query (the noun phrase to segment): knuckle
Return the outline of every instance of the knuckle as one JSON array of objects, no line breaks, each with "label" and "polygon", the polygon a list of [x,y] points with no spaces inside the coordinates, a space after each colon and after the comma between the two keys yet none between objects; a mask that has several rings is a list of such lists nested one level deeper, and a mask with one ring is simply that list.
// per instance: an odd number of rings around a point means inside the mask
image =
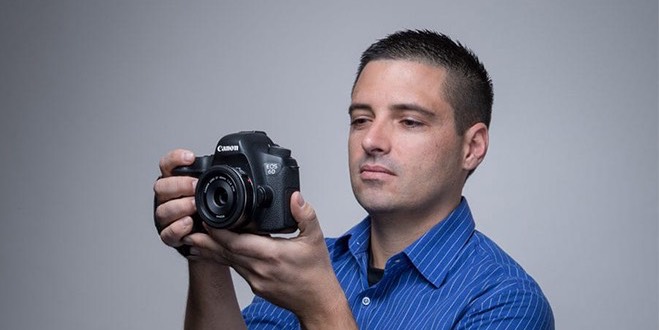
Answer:
[{"label": "knuckle", "polygon": [[184,218],[175,222],[166,227],[161,233],[161,238],[163,242],[167,245],[174,247],[178,247],[178,246],[182,245],[181,239],[188,234],[188,229],[182,220],[186,218]]},{"label": "knuckle", "polygon": [[159,168],[161,172],[162,175],[164,175],[166,174],[167,164],[167,156],[164,156],[160,158],[159,163]]},{"label": "knuckle", "polygon": [[181,155],[182,149],[176,149],[169,152],[165,155],[160,158],[159,163],[159,167],[161,172],[163,176],[170,176],[170,172],[172,168],[175,164],[176,163],[177,155]]},{"label": "knuckle", "polygon": [[253,255],[253,251],[249,247],[244,244],[240,242],[234,241],[229,241],[225,246],[226,251],[228,255],[239,256],[249,255]]},{"label": "knuckle", "polygon": [[167,220],[172,217],[172,212],[169,204],[172,204],[170,203],[166,203],[158,206],[155,211],[155,216],[156,220],[160,223],[161,226],[167,224],[163,223],[168,221]]},{"label": "knuckle", "polygon": [[258,281],[251,281],[253,282],[249,282],[250,287],[253,292],[257,295],[262,296],[264,296],[266,292],[264,286]]},{"label": "knuckle", "polygon": [[187,219],[187,217],[185,217],[177,221],[171,225],[170,225],[172,233],[176,240],[179,241],[187,234],[186,228],[187,229],[186,225],[185,225],[183,220]]},{"label": "knuckle", "polygon": [[267,285],[267,274],[264,274],[261,269],[253,269],[250,271],[250,275],[248,279],[248,282],[251,288],[256,294],[261,295],[265,294],[268,290]]},{"label": "knuckle", "polygon": [[264,253],[262,257],[267,263],[271,265],[275,265],[279,264],[282,259],[283,261],[286,256],[286,254],[280,249],[273,249],[269,251],[264,251]]},{"label": "knuckle", "polygon": [[176,241],[173,237],[173,232],[171,228],[171,226],[169,226],[162,231],[160,236],[163,243],[169,246],[173,247],[177,247],[179,245],[175,245]]},{"label": "knuckle", "polygon": [[163,186],[163,182],[162,179],[157,179],[153,185],[153,190],[155,194],[159,194],[161,193],[163,189],[162,184]]},{"label": "knuckle", "polygon": [[[162,204],[155,209],[154,215],[159,224],[164,217],[164,207]],[[162,225],[161,223],[160,225]]]},{"label": "knuckle", "polygon": [[186,213],[191,215],[197,212],[195,198],[191,197],[189,197],[188,199],[187,197],[186,209]]},{"label": "knuckle", "polygon": [[226,241],[225,247],[226,251],[230,254],[241,254],[242,250],[242,249],[239,244],[235,241],[228,241],[227,243]]},{"label": "knuckle", "polygon": [[230,264],[236,262],[230,252],[225,249],[219,249],[216,254],[216,259],[221,263],[228,263]]},{"label": "knuckle", "polygon": [[312,221],[316,221],[317,219],[316,213],[314,209],[313,208],[309,208],[307,212],[307,217]]}]

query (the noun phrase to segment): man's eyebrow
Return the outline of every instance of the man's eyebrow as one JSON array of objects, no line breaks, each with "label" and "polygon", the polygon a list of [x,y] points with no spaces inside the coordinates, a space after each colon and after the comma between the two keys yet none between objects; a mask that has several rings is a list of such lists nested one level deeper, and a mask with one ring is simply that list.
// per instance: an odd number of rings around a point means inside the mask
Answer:
[{"label": "man's eyebrow", "polygon": [[400,104],[394,104],[391,108],[392,110],[401,111],[414,111],[419,113],[429,118],[436,117],[437,114],[433,111],[422,106],[414,103],[402,103]]},{"label": "man's eyebrow", "polygon": [[372,113],[372,108],[370,105],[362,103],[352,103],[349,107],[348,111],[350,115],[353,111],[358,110],[364,110],[371,111]]},{"label": "man's eyebrow", "polygon": [[[438,116],[435,112],[428,109],[420,105],[413,103],[401,103],[399,104],[395,104],[389,107],[392,111],[412,111],[417,112],[426,117],[431,118]],[[354,103],[349,106],[349,114],[352,114],[353,111],[360,110],[364,110],[368,111],[373,112],[372,108],[369,104],[361,103]]]}]

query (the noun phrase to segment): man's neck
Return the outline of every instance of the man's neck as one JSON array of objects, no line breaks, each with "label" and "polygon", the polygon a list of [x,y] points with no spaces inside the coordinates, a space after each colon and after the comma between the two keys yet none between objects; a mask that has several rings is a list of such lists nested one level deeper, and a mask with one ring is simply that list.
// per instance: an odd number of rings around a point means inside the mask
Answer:
[{"label": "man's neck", "polygon": [[397,214],[371,214],[370,265],[375,268],[384,269],[387,261],[391,256],[399,253],[409,246],[449,215],[460,203],[461,197],[454,201],[445,205],[441,205],[426,212],[401,212]]}]

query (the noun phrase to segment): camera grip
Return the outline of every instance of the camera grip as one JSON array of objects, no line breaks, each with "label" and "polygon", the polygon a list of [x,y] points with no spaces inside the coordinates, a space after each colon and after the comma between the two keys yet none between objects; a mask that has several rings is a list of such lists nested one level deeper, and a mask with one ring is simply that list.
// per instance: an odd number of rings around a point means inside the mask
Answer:
[{"label": "camera grip", "polygon": [[[155,211],[158,206],[157,200],[155,196],[154,197],[153,206],[154,224],[159,236],[164,228],[160,226],[155,215]],[[174,248],[178,253],[187,258],[190,254],[190,245],[183,245]],[[201,232],[204,230],[202,225],[198,221],[194,221],[193,228],[193,232]],[[192,217],[194,218],[196,215]]]},{"label": "camera grip", "polygon": [[[172,170],[172,176],[188,176],[197,178],[201,176],[211,165],[212,161],[212,155],[205,155],[207,156],[196,157],[194,162],[188,166],[181,166],[177,167]],[[206,232],[202,224],[202,221],[198,214],[192,214],[193,222],[193,226],[192,233],[199,232]],[[190,246],[186,245],[182,245],[175,248],[182,256],[186,257],[190,255]]]},{"label": "camera grip", "polygon": [[172,170],[172,175],[177,176],[185,176],[198,177],[211,166],[212,160],[212,155],[208,155],[206,156],[196,157],[194,162],[188,166],[181,166],[177,167]]}]

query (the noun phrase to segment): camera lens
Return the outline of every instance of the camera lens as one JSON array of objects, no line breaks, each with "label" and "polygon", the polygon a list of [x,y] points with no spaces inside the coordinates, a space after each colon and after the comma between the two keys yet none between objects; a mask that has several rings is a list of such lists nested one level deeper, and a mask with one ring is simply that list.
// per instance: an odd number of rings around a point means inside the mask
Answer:
[{"label": "camera lens", "polygon": [[215,180],[209,183],[207,191],[205,195],[209,208],[215,213],[222,214],[226,214],[228,210],[232,209],[234,205],[236,191],[233,182],[227,182],[225,177],[215,177]]},{"label": "camera lens", "polygon": [[223,206],[227,204],[229,197],[229,195],[226,189],[217,189],[214,195],[215,200],[215,204],[218,205]]},{"label": "camera lens", "polygon": [[198,212],[203,220],[212,227],[229,229],[239,227],[248,219],[246,210],[252,209],[252,201],[253,195],[251,182],[245,173],[238,168],[234,168],[227,166],[221,165],[212,167],[201,176],[198,183],[195,197],[197,205]]}]

